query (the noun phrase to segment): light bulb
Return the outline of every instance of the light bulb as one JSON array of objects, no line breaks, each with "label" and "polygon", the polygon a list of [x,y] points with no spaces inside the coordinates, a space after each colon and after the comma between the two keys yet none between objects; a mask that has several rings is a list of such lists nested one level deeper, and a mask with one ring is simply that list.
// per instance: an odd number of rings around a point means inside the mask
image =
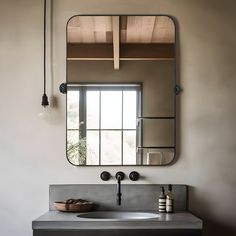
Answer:
[{"label": "light bulb", "polygon": [[42,107],[40,112],[39,112],[38,116],[43,119],[47,119],[50,115],[50,111],[49,111],[48,107]]}]

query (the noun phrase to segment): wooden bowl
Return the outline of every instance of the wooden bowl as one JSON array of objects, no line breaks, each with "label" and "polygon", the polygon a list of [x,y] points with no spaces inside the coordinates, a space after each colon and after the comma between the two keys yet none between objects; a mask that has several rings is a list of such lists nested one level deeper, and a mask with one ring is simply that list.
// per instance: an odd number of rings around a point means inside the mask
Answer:
[{"label": "wooden bowl", "polygon": [[64,212],[87,212],[91,210],[93,206],[93,202],[88,202],[80,203],[70,204],[63,202],[54,202],[54,206],[56,210]]}]

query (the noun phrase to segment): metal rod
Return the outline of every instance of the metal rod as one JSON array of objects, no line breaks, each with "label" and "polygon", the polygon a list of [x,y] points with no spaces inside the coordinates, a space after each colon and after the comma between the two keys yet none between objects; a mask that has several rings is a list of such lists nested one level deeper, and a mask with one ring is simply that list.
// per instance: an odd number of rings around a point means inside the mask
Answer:
[{"label": "metal rod", "polygon": [[102,106],[101,101],[101,90],[99,90],[99,165],[101,165],[101,104]]},{"label": "metal rod", "polygon": [[175,149],[175,146],[139,146],[136,148],[141,149]]},{"label": "metal rod", "polygon": [[123,128],[124,110],[123,108],[124,104],[124,100],[123,96],[124,96],[123,90],[122,89],[122,94],[121,109],[122,109],[121,112],[121,165],[123,165],[123,150],[124,152],[123,148],[124,150],[123,145],[123,134],[124,136],[123,132],[124,132]]},{"label": "metal rod", "polygon": [[[91,129],[93,128],[89,129],[85,129],[88,131],[100,131],[98,130],[105,131],[122,131],[122,129]],[[73,128],[69,129],[66,130],[70,131],[75,131],[79,129],[76,128]],[[123,129],[125,131],[136,131],[136,129]]]},{"label": "metal rod", "polygon": [[145,119],[174,119],[176,118],[171,116],[169,117],[138,117],[136,118],[142,120]]}]

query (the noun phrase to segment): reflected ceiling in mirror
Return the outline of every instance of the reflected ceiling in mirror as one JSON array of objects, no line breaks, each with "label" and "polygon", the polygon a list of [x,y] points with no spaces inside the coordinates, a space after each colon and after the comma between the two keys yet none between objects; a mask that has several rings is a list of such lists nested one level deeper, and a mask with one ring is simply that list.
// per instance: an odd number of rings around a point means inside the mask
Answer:
[{"label": "reflected ceiling in mirror", "polygon": [[119,19],[119,26],[120,42],[123,43],[175,43],[175,31],[173,22],[171,18],[166,16],[74,16],[68,23],[67,29],[68,37],[67,43],[113,43],[114,19]]}]

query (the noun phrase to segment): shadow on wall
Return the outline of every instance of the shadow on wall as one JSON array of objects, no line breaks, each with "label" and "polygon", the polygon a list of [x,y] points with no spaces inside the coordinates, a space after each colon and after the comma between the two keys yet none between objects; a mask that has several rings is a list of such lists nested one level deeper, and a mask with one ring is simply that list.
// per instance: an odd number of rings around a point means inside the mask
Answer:
[{"label": "shadow on wall", "polygon": [[198,197],[203,195],[201,193],[197,193],[197,188],[193,186],[189,186],[188,190],[189,192],[188,197],[189,195],[188,203],[189,201],[189,205],[188,207],[191,212],[202,219],[203,221],[203,232],[202,236],[236,236],[236,232],[235,229],[223,223],[210,218],[209,213],[207,216],[207,212],[210,212],[209,205],[202,198]]},{"label": "shadow on wall", "polygon": [[223,225],[222,224],[222,223],[212,221],[205,219],[203,219],[204,223],[203,228],[203,236],[235,236],[236,234],[236,232],[231,228],[227,226]]}]

